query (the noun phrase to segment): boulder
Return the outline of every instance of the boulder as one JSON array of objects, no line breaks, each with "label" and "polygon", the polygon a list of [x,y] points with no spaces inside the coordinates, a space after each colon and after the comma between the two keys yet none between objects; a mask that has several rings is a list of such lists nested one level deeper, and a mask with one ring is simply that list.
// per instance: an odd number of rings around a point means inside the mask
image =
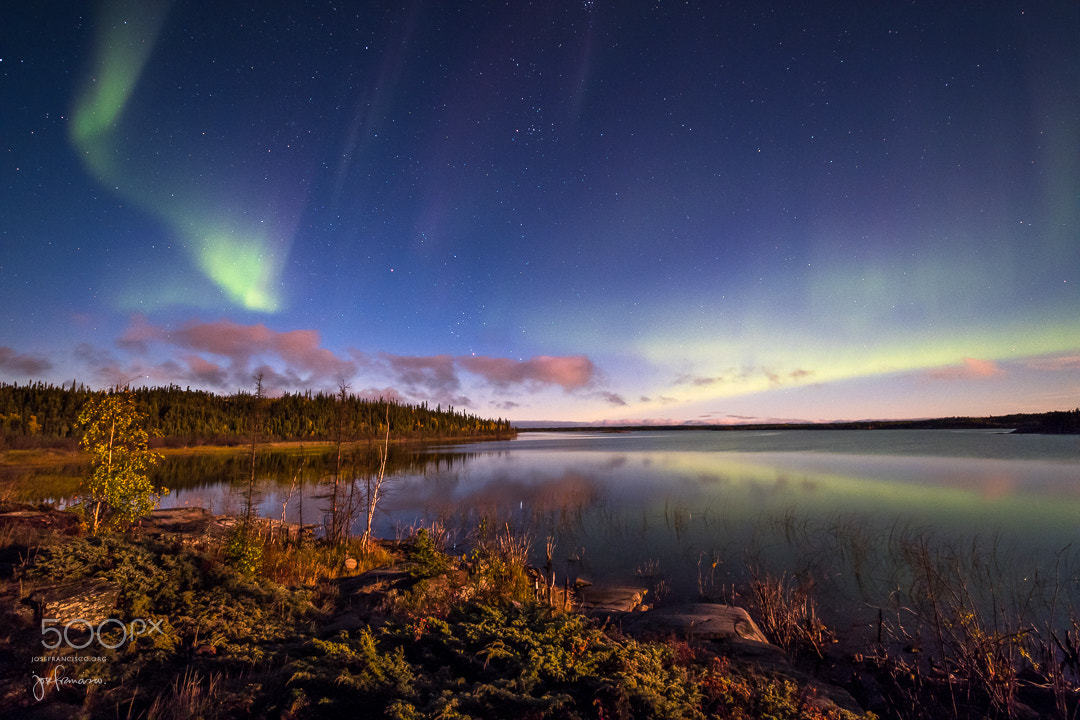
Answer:
[{"label": "boulder", "polygon": [[584,612],[632,612],[639,609],[643,604],[647,589],[633,586],[590,586],[580,587],[577,592],[580,605]]},{"label": "boulder", "polygon": [[705,603],[694,603],[685,605],[659,608],[621,618],[624,631],[639,633],[673,634],[681,637],[705,640],[735,640],[769,645],[768,641],[749,615],[744,609],[728,605]]},{"label": "boulder", "polygon": [[116,584],[99,579],[89,579],[84,581],[33,588],[21,602],[32,608],[35,615],[35,624],[46,618],[56,619],[63,623],[79,619],[84,622],[75,627],[96,626],[103,621],[115,617],[115,610],[120,593],[119,588]]}]

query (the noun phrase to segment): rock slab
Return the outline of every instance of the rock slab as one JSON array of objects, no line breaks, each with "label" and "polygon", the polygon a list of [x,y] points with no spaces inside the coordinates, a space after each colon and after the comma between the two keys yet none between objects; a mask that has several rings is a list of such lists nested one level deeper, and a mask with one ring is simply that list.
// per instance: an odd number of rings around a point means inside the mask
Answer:
[{"label": "rock slab", "polygon": [[736,640],[769,645],[768,641],[747,612],[739,607],[708,603],[694,603],[685,605],[653,609],[646,612],[632,614],[621,619],[624,629],[630,632],[669,634],[705,640]]},{"label": "rock slab", "polygon": [[588,586],[580,588],[577,592],[582,610],[589,612],[630,612],[641,609],[647,590],[643,588],[631,586],[603,586],[597,587]]}]

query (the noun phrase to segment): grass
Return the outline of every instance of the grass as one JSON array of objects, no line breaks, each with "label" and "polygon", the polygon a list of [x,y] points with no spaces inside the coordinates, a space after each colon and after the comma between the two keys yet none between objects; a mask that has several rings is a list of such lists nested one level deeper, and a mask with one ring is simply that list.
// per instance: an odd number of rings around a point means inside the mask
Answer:
[{"label": "grass", "polygon": [[211,716],[222,692],[222,677],[220,673],[212,674],[205,678],[198,672],[188,667],[181,676],[177,677],[170,686],[157,694],[146,713],[146,720],[186,720]]}]

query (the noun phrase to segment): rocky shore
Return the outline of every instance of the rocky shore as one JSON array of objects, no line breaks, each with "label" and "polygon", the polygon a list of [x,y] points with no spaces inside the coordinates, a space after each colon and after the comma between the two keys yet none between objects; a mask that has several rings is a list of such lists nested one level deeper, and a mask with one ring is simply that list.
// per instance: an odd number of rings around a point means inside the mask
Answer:
[{"label": "rocky shore", "polygon": [[[155,511],[124,537],[82,537],[77,517],[49,508],[0,505],[0,702],[27,717],[115,717],[115,708],[127,704],[129,717],[332,717],[366,703],[399,717],[503,717],[529,706],[537,718],[650,717],[781,717],[814,720],[879,716],[896,718],[899,703],[929,710],[950,699],[953,678],[915,660],[889,663],[825,647],[807,663],[772,642],[747,608],[715,603],[653,604],[645,586],[597,586],[581,581],[560,591],[548,590],[544,571],[516,564],[494,544],[475,548],[466,558],[439,554],[423,532],[403,543],[379,543],[374,567],[371,555],[331,553],[310,537],[312,529],[260,519],[258,532],[267,552],[292,553],[278,559],[278,580],[238,575],[222,553],[238,522],[194,507]],[[93,628],[139,624],[159,628],[158,636],[125,643],[109,639],[98,665],[72,665],[81,650],[40,658],[43,631],[66,617]],[[1050,691],[1027,685],[1024,700],[1012,698],[1008,717],[1045,717],[1055,701]],[[31,678],[55,678],[61,667],[83,681],[97,681],[101,688],[43,683],[43,699],[36,699]],[[315,581],[301,572],[312,551],[335,566]],[[957,717],[981,717],[987,701],[970,694]],[[92,644],[90,640],[72,635],[73,647]]]}]

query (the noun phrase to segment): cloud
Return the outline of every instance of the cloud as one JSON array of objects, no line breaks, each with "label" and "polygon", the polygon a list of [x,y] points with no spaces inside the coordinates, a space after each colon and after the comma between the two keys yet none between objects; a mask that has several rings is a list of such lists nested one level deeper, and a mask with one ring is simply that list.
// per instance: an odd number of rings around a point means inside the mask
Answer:
[{"label": "cloud", "polygon": [[[146,381],[159,384],[194,384],[198,386],[207,387],[212,384],[198,374],[192,372],[187,363],[182,360],[171,359],[155,364],[146,362],[144,358],[120,359],[110,350],[99,348],[87,343],[79,343],[73,351],[74,357],[82,364],[83,372],[87,372],[100,385],[106,387],[137,385]],[[199,371],[212,378],[213,374],[208,367],[200,365]]]},{"label": "cloud", "polygon": [[330,351],[319,346],[320,342],[318,331],[312,330],[274,331],[261,324],[246,326],[226,320],[208,323],[188,323],[176,331],[164,334],[162,339],[174,345],[229,358],[240,365],[252,356],[264,354],[276,355],[290,368],[329,377],[352,374],[356,370],[352,363],[338,358]]},{"label": "cloud", "polygon": [[[323,384],[351,376],[356,372],[356,364],[350,360],[342,359],[321,346],[318,332],[314,330],[275,331],[262,324],[244,325],[228,320],[209,322],[190,321],[174,329],[155,326],[141,316],[135,316],[124,334],[117,342],[118,347],[136,353],[147,353],[154,343],[188,351],[181,357],[187,367],[186,380],[222,388],[231,385],[249,385],[252,374],[262,371],[265,385],[286,389],[308,388],[313,384]],[[224,365],[214,360],[207,355],[228,360]],[[274,361],[279,361],[285,370],[274,369]]]},{"label": "cloud", "polygon": [[368,400],[387,400],[397,403],[404,403],[409,401],[396,389],[391,387],[380,388],[369,387],[354,393],[355,397]]},{"label": "cloud", "polygon": [[753,377],[764,377],[772,386],[777,387],[793,383],[797,384],[806,381],[814,375],[813,371],[799,368],[788,371],[777,371],[764,367],[741,367],[717,376],[704,376],[688,374],[679,374],[674,381],[675,385],[690,385],[696,387],[706,387],[718,384],[724,384],[744,382]]},{"label": "cloud", "polygon": [[[253,375],[262,371],[264,385],[270,392],[309,389],[313,386],[329,385],[356,372],[356,362],[340,358],[321,346],[318,332],[313,330],[276,331],[262,324],[244,325],[228,320],[209,322],[189,321],[176,328],[157,326],[136,314],[116,344],[118,348],[131,354],[146,356],[158,345],[174,356],[164,363],[143,368],[136,359],[127,376],[138,374],[158,381],[187,383],[222,390],[231,390],[249,386]],[[84,361],[104,369],[103,359],[84,354]]]},{"label": "cloud", "polygon": [[506,387],[513,384],[550,385],[558,385],[568,392],[584,387],[594,379],[595,368],[591,360],[584,355],[559,357],[537,356],[525,361],[481,356],[465,356],[457,358],[457,363],[467,371],[483,378],[488,382],[498,387]]},{"label": "cloud", "polygon": [[134,353],[145,353],[149,351],[149,343],[161,340],[165,331],[153,325],[142,315],[136,314],[130,318],[128,326],[124,332],[116,342],[117,347],[123,350]]},{"label": "cloud", "polygon": [[691,385],[700,387],[707,386],[725,381],[724,376],[705,377],[707,376],[697,376],[689,374],[680,374],[674,379],[674,384],[679,385]]},{"label": "cloud", "polygon": [[0,371],[15,374],[30,376],[37,376],[51,369],[52,365],[47,359],[34,355],[17,353],[14,349],[6,346],[0,346]]},{"label": "cloud", "polygon": [[471,406],[469,397],[460,394],[462,383],[461,373],[466,372],[501,390],[507,390],[514,386],[524,387],[527,391],[536,391],[549,386],[558,386],[569,392],[588,385],[593,379],[595,372],[592,362],[584,356],[553,357],[539,356],[526,361],[482,356],[402,356],[384,352],[371,356],[353,349],[349,356],[366,371],[384,373],[403,386],[411,394],[439,402],[461,406]]},{"label": "cloud", "polygon": [[196,354],[186,354],[183,359],[188,369],[186,375],[197,383],[217,387],[224,387],[228,381],[228,369],[216,363],[211,362]]},{"label": "cloud", "polygon": [[965,357],[960,365],[954,365],[937,368],[927,371],[928,376],[934,379],[947,380],[983,379],[1002,375],[1004,371],[993,361]]},{"label": "cloud", "polygon": [[[484,356],[454,356],[447,354],[420,356],[399,355],[387,352],[366,352],[352,347],[342,357],[322,346],[319,334],[313,330],[276,331],[263,324],[244,325],[227,319],[209,322],[191,320],[174,327],[153,324],[141,315],[135,315],[116,344],[122,362],[111,353],[84,345],[78,355],[100,378],[111,383],[141,377],[153,382],[186,384],[225,392],[251,387],[253,374],[262,373],[264,387],[271,393],[332,387],[341,381],[362,382],[367,389],[361,392],[373,398],[384,397],[402,402],[432,401],[468,408],[474,404],[462,388],[468,375],[501,391],[517,389],[532,393],[555,386],[570,393],[596,384],[598,371],[586,356],[538,356],[525,360]],[[625,405],[625,400],[612,392],[600,395],[610,404]],[[518,407],[499,397],[503,409]],[[167,359],[150,360],[161,355]]]},{"label": "cloud", "polygon": [[798,383],[809,379],[814,372],[803,369],[797,369],[785,372],[777,372],[762,368],[762,373],[766,376],[771,386],[782,386],[791,383]]},{"label": "cloud", "polygon": [[74,356],[86,366],[88,371],[97,379],[109,385],[124,385],[133,378],[143,375],[141,371],[137,371],[134,367],[124,367],[121,363],[110,351],[96,347],[88,343],[78,343],[73,352]]},{"label": "cloud", "polygon": [[1059,357],[1041,358],[1028,362],[1027,366],[1032,369],[1042,371],[1054,372],[1067,371],[1080,371],[1080,356],[1063,356]]},{"label": "cloud", "polygon": [[449,355],[425,356],[400,356],[387,353],[380,353],[379,357],[387,366],[397,381],[404,383],[411,389],[423,390],[439,396],[459,390],[460,382],[455,369],[453,358]]},{"label": "cloud", "polygon": [[622,396],[616,393],[610,392],[601,392],[597,395],[602,398],[609,404],[616,406],[628,406],[628,404]]}]

